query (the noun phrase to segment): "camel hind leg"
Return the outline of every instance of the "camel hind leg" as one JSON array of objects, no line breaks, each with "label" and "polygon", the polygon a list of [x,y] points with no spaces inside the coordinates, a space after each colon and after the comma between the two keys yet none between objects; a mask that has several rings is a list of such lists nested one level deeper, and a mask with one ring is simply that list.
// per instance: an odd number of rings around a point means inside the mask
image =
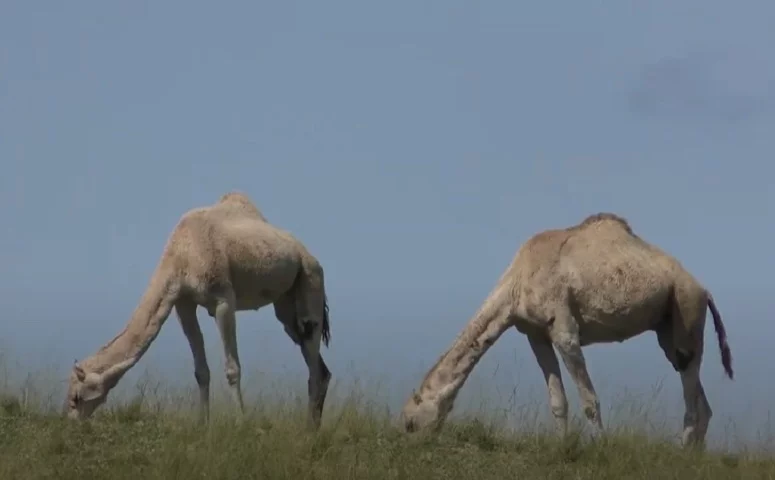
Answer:
[{"label": "camel hind leg", "polygon": [[319,428],[331,374],[320,353],[321,341],[328,343],[329,333],[327,307],[324,289],[322,268],[316,264],[302,269],[292,291],[286,294],[274,303],[275,312],[278,319],[283,325],[286,332],[295,344],[299,345],[304,359],[309,371],[308,386],[308,426],[315,431]]},{"label": "camel hind leg", "polygon": [[684,423],[682,437],[683,447],[695,446],[703,448],[709,424],[713,413],[703,387],[700,377],[700,369],[704,351],[705,306],[707,302],[705,295],[698,295],[694,298],[685,296],[677,298],[671,315],[656,330],[659,345],[675,370],[680,374],[685,405]]}]

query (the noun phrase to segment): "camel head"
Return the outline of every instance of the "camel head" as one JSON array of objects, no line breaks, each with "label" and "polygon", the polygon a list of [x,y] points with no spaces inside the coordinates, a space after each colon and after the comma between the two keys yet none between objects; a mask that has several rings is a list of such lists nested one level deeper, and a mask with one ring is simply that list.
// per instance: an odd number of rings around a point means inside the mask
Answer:
[{"label": "camel head", "polygon": [[90,417],[97,408],[106,401],[109,390],[104,378],[104,374],[100,374],[95,372],[87,372],[81,365],[76,362],[71,372],[69,379],[69,384],[64,409],[64,413],[68,418],[75,419],[84,419]]},{"label": "camel head", "polygon": [[411,396],[406,402],[401,412],[399,428],[408,433],[423,431],[436,431],[441,428],[447,415],[452,409],[452,400],[443,400],[444,397],[440,395],[433,395],[426,391],[424,395],[413,391]]}]

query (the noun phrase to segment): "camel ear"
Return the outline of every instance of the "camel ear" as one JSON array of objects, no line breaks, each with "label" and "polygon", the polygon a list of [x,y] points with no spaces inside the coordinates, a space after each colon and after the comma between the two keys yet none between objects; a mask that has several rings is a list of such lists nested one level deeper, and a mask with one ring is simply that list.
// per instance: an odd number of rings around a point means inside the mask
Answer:
[{"label": "camel ear", "polygon": [[86,375],[86,374],[82,367],[76,362],[74,365],[73,369],[75,373],[78,380],[82,382],[85,381]]},{"label": "camel ear", "polygon": [[418,405],[420,404],[422,400],[420,395],[417,392],[413,390],[412,395],[413,400],[416,405]]}]

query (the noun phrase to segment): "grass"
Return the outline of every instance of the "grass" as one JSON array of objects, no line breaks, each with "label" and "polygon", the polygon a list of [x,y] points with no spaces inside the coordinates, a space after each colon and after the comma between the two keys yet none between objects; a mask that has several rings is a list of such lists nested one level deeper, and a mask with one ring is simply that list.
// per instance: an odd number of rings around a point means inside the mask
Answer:
[{"label": "grass", "polygon": [[299,479],[482,479],[525,478],[570,479],[691,479],[742,479],[775,478],[775,460],[769,457],[744,453],[736,455],[682,451],[674,442],[651,439],[632,431],[618,431],[594,443],[578,433],[562,441],[539,431],[508,432],[498,420],[476,415],[451,421],[439,435],[404,436],[390,426],[394,417],[379,405],[356,393],[339,400],[333,398],[327,405],[322,429],[316,433],[306,432],[304,398],[266,400],[253,405],[245,423],[235,425],[227,404],[215,410],[210,426],[198,426],[190,408],[180,408],[183,397],[156,404],[146,389],[130,401],[103,406],[91,421],[80,423],[67,421],[50,409],[19,394],[4,394],[0,403],[0,478],[5,480],[50,479]]}]

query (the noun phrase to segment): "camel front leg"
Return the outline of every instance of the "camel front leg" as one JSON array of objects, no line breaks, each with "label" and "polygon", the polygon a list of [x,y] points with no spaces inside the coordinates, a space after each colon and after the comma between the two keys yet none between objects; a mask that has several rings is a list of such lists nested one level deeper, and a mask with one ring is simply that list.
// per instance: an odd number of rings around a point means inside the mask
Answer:
[{"label": "camel front leg", "polygon": [[603,429],[599,400],[588,372],[581,345],[578,325],[570,311],[563,311],[556,316],[550,328],[550,335],[553,343],[559,351],[565,365],[577,387],[586,418],[593,429],[593,435],[598,436],[602,435]]},{"label": "camel front leg", "polygon": [[241,420],[244,415],[244,408],[243,399],[241,391],[241,368],[238,353],[236,331],[235,300],[232,292],[228,297],[220,299],[215,310],[215,319],[222,340],[225,356],[225,373],[230,390],[232,399],[238,410],[238,419]]},{"label": "camel front leg", "polygon": [[175,305],[181,327],[189,343],[194,362],[194,374],[199,390],[199,419],[200,423],[207,423],[209,420],[210,378],[210,372],[206,357],[204,340],[196,314],[196,304],[192,302],[184,302],[182,301]]},{"label": "camel front leg", "polygon": [[558,433],[562,438],[567,434],[568,426],[568,404],[566,395],[561,376],[560,366],[555,352],[550,341],[546,338],[534,335],[527,335],[528,341],[542,371],[544,376],[548,392],[551,411],[556,423]]}]

